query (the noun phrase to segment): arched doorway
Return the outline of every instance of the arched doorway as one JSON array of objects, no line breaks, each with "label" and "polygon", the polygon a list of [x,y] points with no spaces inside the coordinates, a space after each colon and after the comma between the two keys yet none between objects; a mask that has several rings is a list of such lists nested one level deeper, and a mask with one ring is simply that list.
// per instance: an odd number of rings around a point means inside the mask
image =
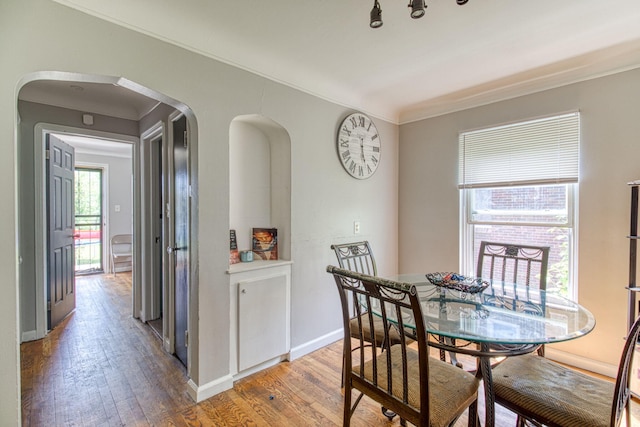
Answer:
[{"label": "arched doorway", "polygon": [[[181,132],[188,132],[190,144],[197,144],[197,123],[193,114],[187,106],[162,94],[122,78],[55,72],[41,72],[28,75],[22,80],[18,97],[19,125],[18,151],[21,164],[19,182],[22,194],[37,194],[33,198],[23,197],[19,204],[20,221],[19,238],[21,246],[34,246],[34,257],[24,256],[20,265],[19,278],[22,341],[41,338],[47,333],[47,305],[51,299],[47,296],[46,285],[49,279],[47,269],[47,236],[46,185],[45,169],[46,157],[45,141],[52,132],[62,135],[79,135],[108,140],[120,140],[133,145],[133,173],[131,179],[133,198],[133,214],[131,220],[131,230],[134,237],[134,260],[131,316],[145,321],[149,320],[153,289],[149,279],[154,271],[161,271],[162,286],[165,321],[170,323],[164,329],[163,343],[166,350],[174,354],[176,338],[175,320],[174,278],[178,275],[184,276],[171,253],[167,253],[166,248],[175,248],[174,226],[168,223],[168,218],[175,218],[172,192],[176,185],[169,185],[174,178],[172,154],[173,135],[177,116],[183,119]],[[150,152],[141,136],[144,131],[160,124],[166,143],[164,169],[160,172],[167,185],[154,184],[167,190],[163,203],[166,213],[162,237],[154,234],[147,215],[156,199],[151,199],[147,189],[151,187]],[[198,285],[187,265],[187,289]],[[186,298],[181,309],[188,316],[194,305]],[[182,362],[189,367],[188,353]]]}]

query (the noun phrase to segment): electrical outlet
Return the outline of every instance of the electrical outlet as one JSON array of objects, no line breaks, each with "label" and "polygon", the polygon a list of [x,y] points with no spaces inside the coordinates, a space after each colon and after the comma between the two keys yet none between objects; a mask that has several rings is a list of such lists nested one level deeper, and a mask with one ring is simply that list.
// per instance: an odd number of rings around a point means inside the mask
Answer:
[{"label": "electrical outlet", "polygon": [[358,221],[354,221],[354,234],[359,234],[360,232],[360,222]]}]

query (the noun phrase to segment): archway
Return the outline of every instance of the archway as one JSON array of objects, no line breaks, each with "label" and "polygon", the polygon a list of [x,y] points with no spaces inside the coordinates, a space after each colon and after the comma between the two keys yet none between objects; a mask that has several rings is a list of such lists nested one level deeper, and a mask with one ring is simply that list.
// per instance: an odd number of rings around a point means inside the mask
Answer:
[{"label": "archway", "polygon": [[[20,120],[18,127],[18,155],[20,162],[19,185],[23,194],[40,194],[40,198],[20,198],[18,210],[20,221],[17,225],[20,247],[34,247],[33,254],[21,251],[22,261],[18,274],[21,320],[21,341],[40,338],[46,334],[46,319],[47,300],[44,288],[48,273],[44,266],[46,239],[44,232],[46,222],[43,213],[43,186],[42,165],[45,158],[43,136],[52,131],[74,135],[89,135],[100,138],[124,140],[134,146],[132,183],[133,187],[133,206],[134,262],[133,283],[132,316],[145,321],[145,301],[148,297],[142,284],[150,273],[146,267],[151,256],[150,233],[145,232],[148,207],[143,188],[148,177],[146,166],[149,162],[147,151],[139,140],[145,125],[150,128],[159,122],[165,122],[169,134],[173,125],[168,116],[175,113],[185,116],[191,144],[197,144],[197,124],[194,114],[185,104],[123,78],[59,72],[37,72],[24,77],[19,84],[18,105]],[[165,350],[174,351],[175,332],[169,327],[164,338]],[[172,293],[173,277],[170,266],[164,271],[168,285],[163,292]],[[197,311],[197,301],[188,301],[189,312]],[[190,278],[190,288],[198,288],[197,276]],[[171,266],[172,258],[168,255],[163,264]],[[173,244],[169,235],[166,247]],[[196,260],[197,254],[193,253],[191,259]],[[171,307],[167,307],[169,312],[176,311]],[[188,178],[197,179],[195,173]]]}]

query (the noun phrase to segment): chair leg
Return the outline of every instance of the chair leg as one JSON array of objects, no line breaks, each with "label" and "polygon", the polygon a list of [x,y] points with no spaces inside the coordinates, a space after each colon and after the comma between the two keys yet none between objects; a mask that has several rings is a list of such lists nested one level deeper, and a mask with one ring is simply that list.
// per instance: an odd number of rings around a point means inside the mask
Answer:
[{"label": "chair leg", "polygon": [[477,400],[476,400],[469,406],[468,411],[468,427],[473,427],[480,426],[480,423],[477,405]]},{"label": "chair leg", "polygon": [[345,381],[345,377],[346,373],[345,372],[345,366],[346,354],[344,350],[343,351],[342,363],[341,374],[341,388],[345,387],[344,386]]},{"label": "chair leg", "polygon": [[[396,413],[394,412],[389,410],[383,406],[382,405],[381,410],[382,414],[387,417],[391,422],[396,415]],[[402,419],[401,422],[403,421]]]},{"label": "chair leg", "polygon": [[344,392],[344,404],[343,423],[343,427],[350,427],[351,409],[351,387],[347,383]]}]

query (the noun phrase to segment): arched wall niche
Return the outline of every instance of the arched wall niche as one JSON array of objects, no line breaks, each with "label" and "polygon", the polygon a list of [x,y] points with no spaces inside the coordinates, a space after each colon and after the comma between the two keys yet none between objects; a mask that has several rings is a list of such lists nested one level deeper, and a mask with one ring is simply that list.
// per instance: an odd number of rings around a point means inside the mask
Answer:
[{"label": "arched wall niche", "polygon": [[254,114],[236,117],[231,123],[229,132],[230,200],[230,228],[236,230],[239,250],[247,250],[251,248],[251,236],[252,228],[259,227],[278,228],[278,251],[279,259],[290,260],[291,188],[291,143],[289,134],[281,125],[264,116]]}]

